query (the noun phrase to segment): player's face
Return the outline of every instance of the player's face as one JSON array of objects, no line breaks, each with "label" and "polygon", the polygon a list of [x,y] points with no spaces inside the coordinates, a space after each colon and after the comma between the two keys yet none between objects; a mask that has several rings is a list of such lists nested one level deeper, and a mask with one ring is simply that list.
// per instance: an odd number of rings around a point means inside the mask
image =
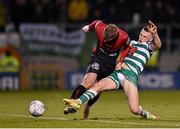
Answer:
[{"label": "player's face", "polygon": [[140,43],[145,42],[152,41],[153,37],[151,33],[144,30],[143,29],[140,33],[139,37],[139,41]]}]

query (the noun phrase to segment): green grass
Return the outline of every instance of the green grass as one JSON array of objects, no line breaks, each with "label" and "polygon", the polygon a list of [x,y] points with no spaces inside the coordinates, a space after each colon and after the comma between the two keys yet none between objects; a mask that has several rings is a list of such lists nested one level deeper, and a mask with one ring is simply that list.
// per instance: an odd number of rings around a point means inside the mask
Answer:
[{"label": "green grass", "polygon": [[[19,127],[47,127],[51,128],[55,127],[64,128],[73,127],[90,128],[97,127],[95,128],[129,127],[133,128],[138,127],[152,127],[150,128],[157,127],[165,128],[172,127],[180,127],[180,91],[144,91],[140,92],[140,102],[143,107],[149,111],[153,112],[160,115],[161,117],[160,121],[146,120],[142,119],[139,117],[132,114],[129,110],[125,96],[122,91],[110,92],[104,92],[99,100],[92,108],[90,116],[88,120],[80,120],[83,110],[83,106],[76,114],[70,115],[64,115],[63,112],[64,106],[62,102],[62,98],[68,98],[71,92],[67,91],[48,91],[34,92],[0,92],[0,127],[6,127],[10,128]],[[43,116],[38,118],[31,117],[28,112],[28,106],[29,102],[34,99],[42,100],[48,108]]]}]

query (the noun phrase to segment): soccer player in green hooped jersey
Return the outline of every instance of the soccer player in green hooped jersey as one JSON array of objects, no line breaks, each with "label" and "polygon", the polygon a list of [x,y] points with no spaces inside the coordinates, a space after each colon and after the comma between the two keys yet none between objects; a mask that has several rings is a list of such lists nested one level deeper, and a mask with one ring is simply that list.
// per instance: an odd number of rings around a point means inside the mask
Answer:
[{"label": "soccer player in green hooped jersey", "polygon": [[148,60],[151,56],[152,52],[155,51],[161,47],[161,41],[158,35],[157,30],[157,26],[149,20],[148,26],[147,24],[141,31],[139,35],[139,40],[137,41],[131,41],[130,46],[130,48],[128,54],[125,58],[123,62],[124,63],[118,62],[116,68],[116,69],[112,74],[96,83],[88,90],[81,96],[77,99],[63,99],[64,103],[68,105],[77,110],[80,108],[80,105],[91,99],[93,99],[98,93],[103,91],[106,90],[118,89],[123,88],[128,99],[128,103],[130,110],[133,114],[139,115],[146,119],[159,119],[160,117],[149,112],[144,110],[139,104],[139,97],[138,93],[137,84],[139,74],[143,71],[144,67],[144,66],[148,61]]}]

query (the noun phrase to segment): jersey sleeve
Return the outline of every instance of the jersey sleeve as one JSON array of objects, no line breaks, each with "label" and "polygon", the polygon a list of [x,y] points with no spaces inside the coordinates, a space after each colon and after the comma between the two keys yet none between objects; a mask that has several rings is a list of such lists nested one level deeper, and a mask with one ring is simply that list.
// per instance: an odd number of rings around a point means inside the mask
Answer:
[{"label": "jersey sleeve", "polygon": [[122,64],[126,56],[128,55],[130,47],[130,44],[128,44],[125,46],[124,47],[121,53],[119,54],[121,55],[119,59],[116,61],[121,64]]},{"label": "jersey sleeve", "polygon": [[90,25],[89,23],[89,28],[90,30],[95,29],[98,24],[102,22],[101,20],[97,20],[93,21]]},{"label": "jersey sleeve", "polygon": [[123,46],[128,45],[130,43],[130,39],[127,33],[123,30],[119,28],[119,35],[120,35],[118,39],[121,44],[123,41]]},{"label": "jersey sleeve", "polygon": [[102,46],[104,42],[104,38],[103,33],[106,26],[106,24],[101,21],[100,21],[96,23],[95,26],[94,31],[95,29],[96,37],[97,39],[99,44],[101,45],[99,46]]},{"label": "jersey sleeve", "polygon": [[122,64],[124,60],[124,59],[127,55],[129,53],[130,43],[130,39],[127,33],[124,31],[120,29],[119,28],[120,37],[119,41],[120,39],[123,44],[122,43],[123,48],[121,52],[120,50],[119,56],[120,54],[120,58],[116,61],[121,64]]}]

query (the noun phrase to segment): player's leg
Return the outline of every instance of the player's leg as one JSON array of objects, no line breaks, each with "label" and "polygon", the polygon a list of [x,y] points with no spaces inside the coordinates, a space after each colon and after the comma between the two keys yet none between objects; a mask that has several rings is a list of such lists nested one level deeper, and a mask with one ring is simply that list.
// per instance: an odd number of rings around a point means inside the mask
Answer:
[{"label": "player's leg", "polygon": [[[112,73],[113,73],[114,69],[115,69],[116,63],[112,64],[112,60],[109,64],[108,62],[110,61],[107,61],[107,63],[101,62],[100,63],[101,68],[97,76],[97,81],[98,81],[108,76]],[[83,114],[83,118],[86,119],[87,119],[90,111],[90,109],[99,98],[101,94],[100,92],[96,97],[95,95],[95,98],[89,100],[85,107]]]},{"label": "player's leg", "polygon": [[[96,82],[97,76],[99,72],[100,68],[100,64],[98,62],[95,58],[91,58],[91,60],[87,69],[87,73],[85,75],[81,84],[76,88],[75,89],[73,92],[71,96],[71,99],[75,99],[81,96],[86,90],[87,89],[88,89]],[[71,108],[70,108],[67,106],[64,110],[64,114],[75,113],[76,111]]]},{"label": "player's leg", "polygon": [[98,73],[99,73],[100,69],[100,64],[98,60],[97,61],[96,57],[93,56],[90,61],[88,67],[86,71],[86,73],[83,79],[81,84],[74,90],[71,96],[72,99],[75,99],[82,95],[82,92],[83,94],[86,90],[87,89],[88,89],[96,82]]},{"label": "player's leg", "polygon": [[[90,111],[90,109],[99,98],[101,93],[99,93],[99,94],[94,97],[94,98],[89,100],[85,106],[83,113],[83,119],[87,119],[89,115]],[[107,77],[105,76],[106,74],[105,73],[101,74],[100,72],[97,76],[97,81],[99,81],[101,79]]]},{"label": "player's leg", "polygon": [[87,101],[89,101],[89,100],[94,98],[96,95],[102,91],[107,90],[119,89],[123,82],[125,78],[122,74],[117,74],[117,71],[114,71],[111,75],[103,79],[102,79],[98,82],[93,85],[89,90],[84,93],[83,94],[83,95],[79,97],[81,98],[75,99],[63,99],[63,100],[67,105],[71,105],[70,106],[75,108],[75,109],[79,108],[79,106]]},{"label": "player's leg", "polygon": [[91,99],[93,99],[96,95],[102,91],[106,90],[110,90],[118,88],[117,87],[116,81],[115,83],[111,78],[107,77],[94,84],[93,86],[77,99],[63,99],[64,102],[71,107],[72,107],[76,110],[78,110],[80,107],[80,105],[90,100]]},{"label": "player's leg", "polygon": [[[88,89],[91,87],[92,87],[92,86],[96,81],[96,79],[98,75],[95,73],[87,73],[85,76],[81,85],[84,85],[85,88]],[[83,119],[87,119],[89,115],[90,109],[90,108],[98,99],[100,95],[99,93],[95,98],[89,101],[88,101],[87,105],[86,105],[84,110],[83,113]],[[72,98],[75,99],[79,97],[81,96],[77,96],[76,98]],[[79,95],[83,95],[81,94],[83,93],[79,94]],[[85,92],[84,90],[83,94]]]},{"label": "player's leg", "polygon": [[139,107],[139,100],[137,87],[135,86],[130,82],[126,79],[125,80],[123,86],[123,88],[127,97],[128,101],[128,104],[131,112],[135,114],[141,114],[142,111]]},{"label": "player's leg", "polygon": [[75,110],[79,108],[81,104],[85,103],[85,102],[90,100],[91,99],[95,98],[96,95],[102,91],[107,90],[119,89],[121,86],[125,78],[122,74],[117,74],[117,71],[114,71],[111,75],[103,79],[96,83],[87,91],[81,96],[79,97],[81,98],[75,99],[63,99],[64,102],[68,105],[69,105],[75,109]]},{"label": "player's leg", "polygon": [[126,79],[125,80],[123,86],[123,88],[127,97],[128,101],[128,104],[131,112],[134,114],[142,116],[143,118],[150,119],[159,119],[159,117],[148,112],[143,109],[139,104],[139,99],[138,90],[136,86],[132,83]]},{"label": "player's leg", "polygon": [[[87,89],[93,85],[96,81],[97,75],[96,73],[86,73],[86,74],[83,79],[82,83],[77,87],[76,87],[71,96],[71,99],[76,99],[80,97],[86,90]],[[71,108],[70,108],[67,106],[64,110],[64,114],[75,113],[76,111]]]},{"label": "player's leg", "polygon": [[73,99],[79,98],[86,90],[87,89],[88,89],[96,82],[97,74],[95,73],[86,73],[81,84],[76,88],[75,89],[72,94],[71,97]]},{"label": "player's leg", "polygon": [[83,119],[87,119],[89,115],[90,109],[94,103],[98,100],[101,94],[102,93],[100,93],[96,95],[93,99],[89,100],[84,109],[83,114]]}]

